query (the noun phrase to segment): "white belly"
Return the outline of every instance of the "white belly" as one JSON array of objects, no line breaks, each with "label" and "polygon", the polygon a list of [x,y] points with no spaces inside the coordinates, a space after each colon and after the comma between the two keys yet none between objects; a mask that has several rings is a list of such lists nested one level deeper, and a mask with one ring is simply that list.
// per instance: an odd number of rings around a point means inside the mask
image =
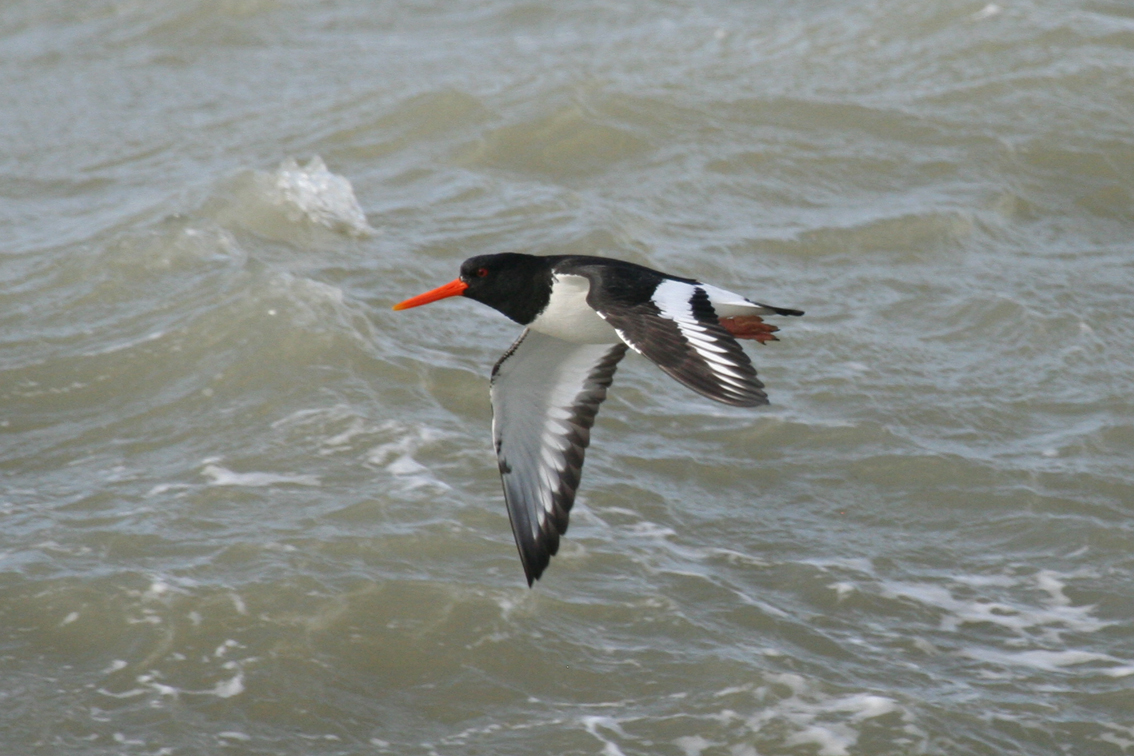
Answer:
[{"label": "white belly", "polygon": [[573,343],[617,343],[619,339],[614,329],[586,303],[590,283],[586,277],[574,275],[558,275],[553,278],[552,292],[548,305],[529,326],[532,330]]}]

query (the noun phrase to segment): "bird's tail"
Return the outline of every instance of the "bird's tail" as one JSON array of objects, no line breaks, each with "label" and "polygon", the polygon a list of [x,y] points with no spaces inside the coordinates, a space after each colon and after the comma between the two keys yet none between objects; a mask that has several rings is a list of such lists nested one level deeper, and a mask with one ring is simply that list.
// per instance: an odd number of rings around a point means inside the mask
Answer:
[{"label": "bird's tail", "polygon": [[732,336],[738,339],[748,339],[755,340],[762,344],[779,340],[773,334],[780,329],[775,326],[764,322],[761,317],[754,315],[738,316],[721,318],[719,322]]}]

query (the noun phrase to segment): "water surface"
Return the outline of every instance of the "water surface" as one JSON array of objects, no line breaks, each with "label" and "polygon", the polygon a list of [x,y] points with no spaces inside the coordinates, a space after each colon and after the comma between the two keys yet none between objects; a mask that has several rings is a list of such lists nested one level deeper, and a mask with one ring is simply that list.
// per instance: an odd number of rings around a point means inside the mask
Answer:
[{"label": "water surface", "polygon": [[[647,2],[304,3],[282,0],[12,1],[0,8],[0,749],[21,754],[619,754],[839,756],[845,754],[1128,754],[1134,751],[1134,298],[1134,14],[1124,2]],[[606,254],[704,280],[808,315],[782,322],[781,342],[749,348],[774,403],[755,411],[723,407],[694,395],[639,358],[626,359],[600,415],[567,539],[541,582],[528,590],[512,540],[489,439],[488,370],[520,329],[489,309],[460,299],[395,314],[390,304],[452,279],[464,257],[501,251]]]}]

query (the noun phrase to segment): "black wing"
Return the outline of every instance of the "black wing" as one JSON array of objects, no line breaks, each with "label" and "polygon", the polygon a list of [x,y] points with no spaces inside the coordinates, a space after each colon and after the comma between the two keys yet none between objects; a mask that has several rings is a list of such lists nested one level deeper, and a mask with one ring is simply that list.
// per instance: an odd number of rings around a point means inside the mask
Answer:
[{"label": "black wing", "polygon": [[711,399],[735,406],[754,406],[768,404],[767,396],[749,358],[735,338],[721,325],[705,288],[693,281],[664,279],[657,284],[647,300],[639,297],[633,302],[615,297],[600,299],[590,295],[588,302],[611,325],[626,344],[655,363],[665,372],[686,386]]},{"label": "black wing", "polygon": [[592,428],[600,404],[604,401],[617,366],[627,349],[625,344],[574,344],[527,329],[494,366],[491,383],[494,443],[511,524],[529,586],[538,579],[559,547],[559,536],[566,532]]}]

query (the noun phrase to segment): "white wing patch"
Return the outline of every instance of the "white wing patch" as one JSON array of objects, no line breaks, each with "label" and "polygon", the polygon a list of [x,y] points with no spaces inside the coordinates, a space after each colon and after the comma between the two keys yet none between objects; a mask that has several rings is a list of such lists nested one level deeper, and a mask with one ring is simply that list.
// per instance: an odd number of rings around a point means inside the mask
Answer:
[{"label": "white wing patch", "polygon": [[748,312],[756,307],[743,298],[719,288],[705,285],[693,285],[673,280],[666,280],[656,288],[652,298],[659,311],[659,315],[675,322],[682,335],[720,380],[744,391],[749,380],[739,370],[735,362],[728,357],[730,350],[720,342],[718,335],[711,332],[693,313],[692,301],[698,290],[704,292],[717,309],[709,290],[738,299],[748,304]]},{"label": "white wing patch", "polygon": [[754,302],[736,293],[708,284],[698,284],[698,288],[702,289],[708,296],[710,302],[719,318],[748,316],[753,315],[769,315],[776,314],[776,308]]}]

